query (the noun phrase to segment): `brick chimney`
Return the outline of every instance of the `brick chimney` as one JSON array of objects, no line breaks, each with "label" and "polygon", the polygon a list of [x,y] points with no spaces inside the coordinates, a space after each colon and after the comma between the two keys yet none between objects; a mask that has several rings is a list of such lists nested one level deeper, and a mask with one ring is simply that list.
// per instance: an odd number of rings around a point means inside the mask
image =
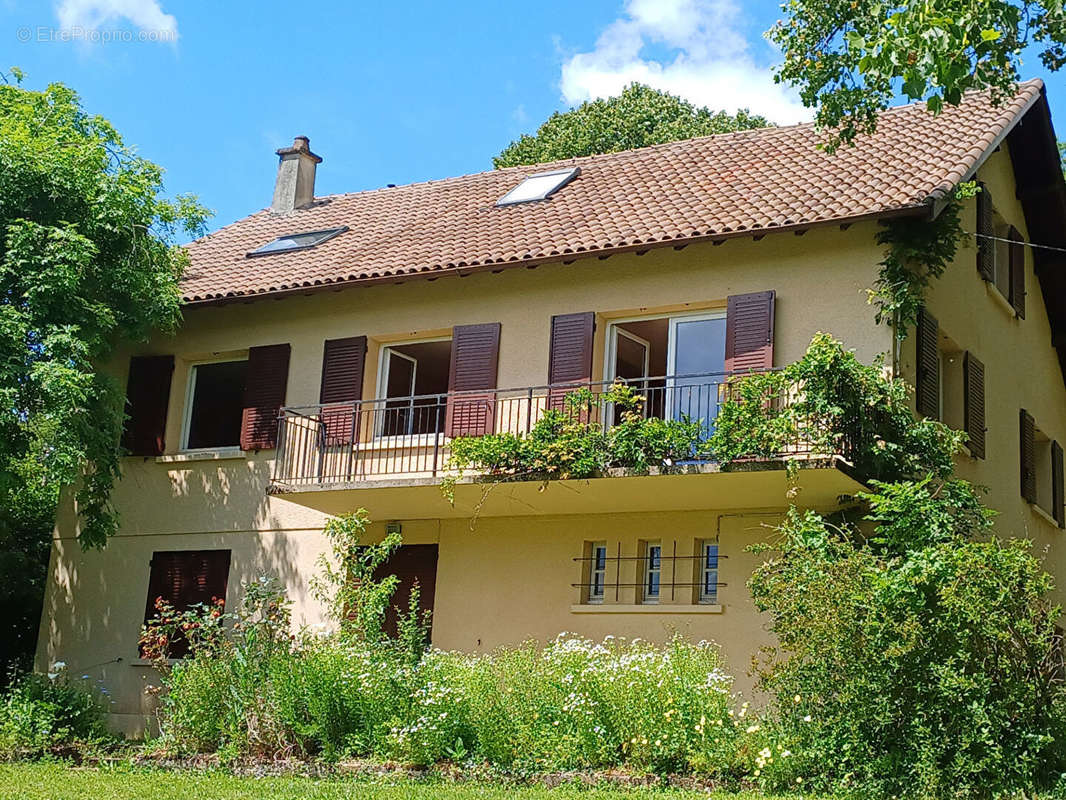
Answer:
[{"label": "brick chimney", "polygon": [[271,210],[276,213],[284,214],[308,205],[313,201],[316,167],[323,159],[310,151],[308,136],[297,136],[291,147],[283,148],[276,151],[280,158]]}]

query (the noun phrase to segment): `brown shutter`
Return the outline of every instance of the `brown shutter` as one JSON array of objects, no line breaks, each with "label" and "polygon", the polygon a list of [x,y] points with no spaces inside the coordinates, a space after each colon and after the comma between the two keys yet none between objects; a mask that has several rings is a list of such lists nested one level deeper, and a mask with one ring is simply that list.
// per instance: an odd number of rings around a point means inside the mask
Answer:
[{"label": "brown shutter", "polygon": [[290,344],[280,344],[250,348],[244,398],[240,444],[243,450],[275,449],[277,441],[278,415],[285,400],[290,354]]},{"label": "brown shutter", "polygon": [[1025,245],[1023,237],[1015,227],[1011,225],[1008,236],[1011,241],[1009,249],[1010,296],[1009,300],[1017,315],[1021,319],[1025,319],[1025,300],[1026,292],[1025,269]]},{"label": "brown shutter", "polygon": [[939,417],[940,377],[939,372],[939,336],[937,320],[924,307],[919,310],[916,335],[916,409],[919,415],[935,419]]},{"label": "brown shutter", "polygon": [[985,407],[985,371],[983,363],[970,352],[966,352],[963,365],[965,390],[964,399],[964,429],[968,436],[968,446],[972,455],[977,458],[985,458],[986,448]]},{"label": "brown shutter", "polygon": [[1023,408],[1020,412],[1020,474],[1021,494],[1024,499],[1032,503],[1036,502],[1035,436],[1035,427],[1034,418]]},{"label": "brown shutter", "polygon": [[131,455],[146,456],[162,455],[165,451],[165,431],[174,362],[174,355],[131,357],[127,384],[126,405],[127,418],[123,429],[122,445]]},{"label": "brown shutter", "polygon": [[450,437],[483,435],[493,430],[495,392],[477,392],[477,390],[496,390],[501,323],[490,323],[474,325],[454,326],[453,332],[449,381],[449,393],[462,392],[457,396],[448,395],[446,417],[446,429]]},{"label": "brown shutter", "polygon": [[771,291],[729,296],[727,302],[725,370],[729,372],[742,372],[766,370],[773,367],[774,322],[775,310],[775,291]]},{"label": "brown shutter", "polygon": [[976,195],[977,215],[976,222],[977,232],[977,254],[976,258],[977,270],[983,279],[990,282],[994,280],[995,250],[995,241],[989,237],[994,236],[994,226],[993,207],[990,195],[984,184],[979,184],[980,191]]},{"label": "brown shutter", "polygon": [[[145,615],[145,623],[156,616],[155,602],[160,598],[169,603],[179,612],[198,604],[210,604],[217,598],[225,601],[228,582],[231,550],[206,550],[202,551],[170,551],[154,553],[150,565],[150,573]],[[183,638],[171,643],[169,655],[173,658],[183,657],[188,651],[188,644]]]},{"label": "brown shutter", "polygon": [[322,373],[319,402],[324,406],[321,415],[325,428],[326,446],[350,444],[357,439],[358,431],[357,401],[361,400],[367,344],[366,335],[326,341],[324,345]]},{"label": "brown shutter", "polygon": [[1064,464],[1063,449],[1057,441],[1053,441],[1051,445],[1052,471],[1052,488],[1053,516],[1060,528],[1066,527],[1066,508],[1064,508],[1064,474],[1063,470]]},{"label": "brown shutter", "polygon": [[560,386],[564,388],[549,391],[548,404],[549,408],[562,409],[567,391],[590,383],[592,375],[593,345],[595,326],[595,312],[581,312],[553,316],[551,322],[548,381],[551,386]]}]

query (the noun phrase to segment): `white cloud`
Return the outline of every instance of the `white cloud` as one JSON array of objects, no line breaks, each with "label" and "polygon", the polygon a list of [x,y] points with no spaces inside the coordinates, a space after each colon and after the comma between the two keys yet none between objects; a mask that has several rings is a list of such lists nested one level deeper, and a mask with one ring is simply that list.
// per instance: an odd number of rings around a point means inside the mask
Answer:
[{"label": "white cloud", "polygon": [[[756,64],[740,26],[740,11],[734,0],[627,0],[624,15],[610,24],[599,37],[592,52],[574,54],[562,67],[561,88],[564,99],[572,105],[598,97],[617,95],[626,84],[637,81],[678,95],[696,104],[729,111],[746,108],[782,125],[811,119],[811,111],[803,107],[795,93],[774,83],[769,66]],[[646,48],[654,45],[669,51],[669,57],[658,60],[643,56]]]},{"label": "white cloud", "polygon": [[177,37],[177,21],[175,17],[164,12],[157,0],[60,0],[55,9],[61,28],[68,29],[80,28],[86,30],[97,30],[109,25],[116,25],[124,20],[141,31],[165,34],[158,40],[165,41],[175,41]]}]

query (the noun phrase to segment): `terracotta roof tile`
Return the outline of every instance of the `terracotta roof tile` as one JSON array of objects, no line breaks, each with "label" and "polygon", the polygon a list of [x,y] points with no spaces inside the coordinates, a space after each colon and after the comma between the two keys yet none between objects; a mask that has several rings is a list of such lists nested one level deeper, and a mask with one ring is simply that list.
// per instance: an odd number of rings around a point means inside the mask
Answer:
[{"label": "terracotta roof tile", "polygon": [[[681,243],[696,238],[714,238],[746,231],[763,231],[915,210],[942,197],[977,164],[1040,95],[1043,83],[1038,80],[1022,83],[1015,98],[997,108],[975,93],[936,117],[914,103],[884,112],[877,133],[831,156],[815,148],[819,137],[812,125],[744,131],[531,167],[513,168],[358,193],[317,198],[311,206],[283,216],[265,209],[188,245],[190,264],[181,285],[184,302],[191,303],[283,292],[323,285],[370,281],[444,271],[547,260],[634,247]],[[494,203],[528,174],[568,164],[582,167],[579,176],[546,201],[498,207]],[[247,259],[246,253],[282,235],[342,226],[350,230],[311,249]]]}]

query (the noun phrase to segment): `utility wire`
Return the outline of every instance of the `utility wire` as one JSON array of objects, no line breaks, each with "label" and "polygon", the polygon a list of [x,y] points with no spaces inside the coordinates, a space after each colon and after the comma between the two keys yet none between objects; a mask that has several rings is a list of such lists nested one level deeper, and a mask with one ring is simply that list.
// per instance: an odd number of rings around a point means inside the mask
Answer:
[{"label": "utility wire", "polygon": [[1037,244],[1029,242],[1009,239],[992,235],[976,233],[965,231],[963,232],[974,237],[1016,244],[1021,244],[1027,247],[1057,252],[1066,253],[1066,248]]}]

